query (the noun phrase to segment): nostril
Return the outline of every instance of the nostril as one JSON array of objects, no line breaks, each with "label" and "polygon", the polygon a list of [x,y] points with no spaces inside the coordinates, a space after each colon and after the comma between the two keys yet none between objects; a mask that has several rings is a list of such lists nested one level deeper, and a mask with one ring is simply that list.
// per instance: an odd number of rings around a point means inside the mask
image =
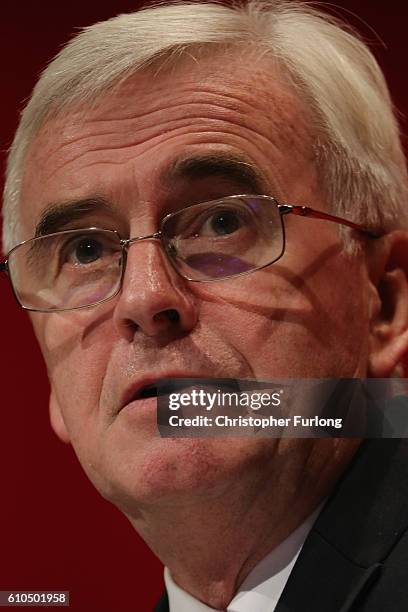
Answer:
[{"label": "nostril", "polygon": [[178,311],[174,309],[167,309],[155,314],[153,318],[155,322],[160,322],[167,321],[172,323],[176,323],[180,321],[180,315]]},{"label": "nostril", "polygon": [[178,311],[174,309],[169,309],[165,311],[165,314],[167,318],[170,322],[179,322],[180,320],[180,315]]},{"label": "nostril", "polygon": [[138,329],[138,325],[132,320],[127,318],[128,319],[124,319],[123,323],[126,328],[131,328],[132,332],[134,332]]}]

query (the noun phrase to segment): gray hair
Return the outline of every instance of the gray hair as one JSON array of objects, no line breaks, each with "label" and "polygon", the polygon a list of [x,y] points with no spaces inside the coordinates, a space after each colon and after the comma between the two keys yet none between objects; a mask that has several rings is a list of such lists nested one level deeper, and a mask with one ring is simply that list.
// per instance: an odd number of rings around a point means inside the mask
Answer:
[{"label": "gray hair", "polygon": [[43,72],[23,113],[8,157],[3,210],[3,245],[6,252],[20,240],[18,207],[25,159],[29,145],[42,125],[48,120],[79,104],[93,104],[97,97],[122,83],[139,70],[171,60],[177,62],[184,52],[191,53],[193,49],[210,49],[250,46],[261,55],[269,55],[280,63],[311,113],[316,126],[315,143],[316,160],[321,186],[331,211],[371,227],[387,231],[408,226],[408,213],[405,205],[408,188],[406,167],[399,136],[399,130],[383,75],[373,55],[359,37],[336,19],[307,4],[293,0],[250,0],[247,4],[227,6],[213,2],[191,3],[172,2],[144,8],[134,13],[121,15],[85,28],[67,44]]}]

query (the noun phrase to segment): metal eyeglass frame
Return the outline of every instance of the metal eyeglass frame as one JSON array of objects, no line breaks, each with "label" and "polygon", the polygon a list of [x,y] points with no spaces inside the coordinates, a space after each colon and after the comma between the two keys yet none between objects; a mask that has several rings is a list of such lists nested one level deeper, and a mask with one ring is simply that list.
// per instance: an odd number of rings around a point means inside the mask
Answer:
[{"label": "metal eyeglass frame", "polygon": [[[69,311],[92,307],[114,298],[121,291],[126,263],[127,250],[133,243],[149,239],[157,239],[161,241],[163,249],[172,265],[180,276],[192,282],[218,282],[249,274],[273,264],[283,256],[286,244],[283,217],[289,214],[333,222],[353,229],[373,239],[380,238],[384,232],[376,232],[352,221],[314,209],[308,206],[280,203],[274,196],[246,194],[234,195],[212,201],[199,203],[185,208],[191,208],[205,204],[215,204],[226,200],[254,198],[273,202],[277,207],[281,219],[282,239],[282,250],[278,257],[267,263],[253,269],[224,277],[207,279],[195,279],[187,276],[174,264],[174,259],[166,246],[164,235],[161,230],[148,235],[134,237],[127,239],[122,239],[116,230],[110,230],[118,236],[122,253],[123,263],[118,288],[112,295],[94,303],[73,308],[41,310],[25,306],[20,302],[9,273],[8,260],[12,252],[28,242],[38,239],[74,231],[73,229],[47,234],[22,241],[9,251],[4,261],[0,263],[0,272],[6,273],[10,280],[15,298],[18,303],[23,309],[35,312],[43,312],[47,313]],[[166,215],[162,220],[160,225],[161,229],[168,220],[182,211],[176,211]],[[106,228],[86,227],[88,228],[78,228],[78,232],[89,230],[106,230]]]}]

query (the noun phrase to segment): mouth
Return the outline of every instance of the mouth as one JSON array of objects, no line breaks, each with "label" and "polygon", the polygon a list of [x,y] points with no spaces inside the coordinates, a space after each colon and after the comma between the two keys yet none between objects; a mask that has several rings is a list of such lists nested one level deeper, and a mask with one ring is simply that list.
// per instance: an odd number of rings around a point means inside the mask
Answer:
[{"label": "mouth", "polygon": [[207,378],[209,377],[202,374],[180,372],[172,375],[168,374],[162,377],[150,377],[138,382],[127,389],[127,390],[122,398],[121,405],[119,412],[128,405],[134,402],[151,399],[152,398],[157,398],[160,391],[160,394],[166,393],[166,389],[161,383],[164,379],[169,380],[171,379],[175,381],[180,378],[180,389],[187,388],[185,381],[187,379]]},{"label": "mouth", "polygon": [[158,392],[157,381],[151,381],[138,384],[130,388],[126,393],[121,403],[121,407],[119,412],[128,405],[139,401],[153,398],[157,398]]},{"label": "mouth", "polygon": [[133,401],[141,399],[145,399],[155,397],[157,397],[158,389],[156,383],[151,383],[153,384],[148,384],[140,388],[138,392],[136,392],[135,397],[134,395]]}]

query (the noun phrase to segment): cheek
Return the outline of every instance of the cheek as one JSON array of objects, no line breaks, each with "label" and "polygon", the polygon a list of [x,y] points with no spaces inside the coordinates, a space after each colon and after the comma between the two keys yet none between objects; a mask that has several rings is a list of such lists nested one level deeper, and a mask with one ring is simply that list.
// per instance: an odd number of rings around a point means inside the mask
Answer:
[{"label": "cheek", "polygon": [[50,315],[45,325],[42,335],[41,342],[51,384],[64,417],[69,433],[73,436],[82,428],[87,428],[87,421],[95,419],[98,413],[99,402],[105,374],[112,350],[114,338],[111,324],[109,319],[95,317],[95,313],[87,311],[76,313],[64,313]]},{"label": "cheek", "polygon": [[212,311],[206,318],[221,337],[239,352],[243,354],[257,378],[286,377],[354,376],[357,369],[366,358],[367,301],[362,287],[366,281],[362,270],[351,268],[344,274],[344,260],[339,262],[330,264],[321,271],[309,277],[287,272],[289,268],[279,264],[216,288],[205,288],[207,295],[202,297]]}]

